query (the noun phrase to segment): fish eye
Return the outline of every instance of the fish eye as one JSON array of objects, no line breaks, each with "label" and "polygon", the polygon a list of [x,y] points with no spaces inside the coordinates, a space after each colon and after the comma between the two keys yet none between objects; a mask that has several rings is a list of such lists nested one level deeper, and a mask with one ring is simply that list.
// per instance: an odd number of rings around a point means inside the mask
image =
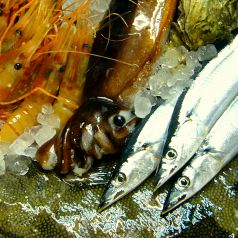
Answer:
[{"label": "fish eye", "polygon": [[181,187],[186,188],[190,186],[190,179],[186,176],[182,176],[182,177],[178,179],[178,185]]},{"label": "fish eye", "polygon": [[115,115],[113,119],[114,126],[115,124],[117,127],[121,127],[125,124],[126,120],[127,119],[123,116],[119,114],[117,115]]},{"label": "fish eye", "polygon": [[177,153],[174,149],[170,149],[166,154],[166,158],[171,160],[172,159],[176,159],[177,155]]},{"label": "fish eye", "polygon": [[117,177],[117,182],[121,184],[125,182],[126,180],[126,175],[125,174],[120,172]]}]

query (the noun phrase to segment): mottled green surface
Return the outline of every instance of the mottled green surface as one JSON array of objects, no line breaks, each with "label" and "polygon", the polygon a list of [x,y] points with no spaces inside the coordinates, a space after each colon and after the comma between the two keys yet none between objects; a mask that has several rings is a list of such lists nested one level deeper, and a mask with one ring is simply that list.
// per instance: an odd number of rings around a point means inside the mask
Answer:
[{"label": "mottled green surface", "polygon": [[179,6],[177,23],[175,25],[183,42],[191,49],[195,49],[202,45],[209,43],[213,43],[217,39],[226,38],[226,39],[230,37],[230,32],[238,27],[238,0],[181,0]]},{"label": "mottled green surface", "polygon": [[64,182],[52,173],[46,174],[40,171],[33,165],[29,173],[25,176],[16,176],[9,174],[0,177],[0,237],[147,237],[163,237],[168,235],[182,237],[227,237],[232,234],[238,235],[238,188],[237,184],[238,178],[238,160],[236,159],[217,176],[215,180],[211,183],[201,192],[191,200],[163,218],[160,217],[160,212],[161,206],[159,203],[160,197],[154,198],[152,192],[153,185],[151,179],[133,193],[120,201],[107,210],[99,214],[97,211],[98,202],[103,190],[102,186],[86,187],[74,186]]}]

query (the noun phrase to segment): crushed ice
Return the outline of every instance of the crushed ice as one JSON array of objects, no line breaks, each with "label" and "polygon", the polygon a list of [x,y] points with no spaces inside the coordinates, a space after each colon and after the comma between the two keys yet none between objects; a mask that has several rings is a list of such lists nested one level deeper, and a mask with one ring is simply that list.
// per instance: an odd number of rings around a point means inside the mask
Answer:
[{"label": "crushed ice", "polygon": [[49,104],[44,104],[41,111],[37,116],[37,120],[38,124],[29,129],[26,129],[24,133],[21,135],[10,145],[2,143],[0,145],[0,175],[2,175],[7,171],[13,174],[18,175],[24,175],[28,172],[30,164],[31,164],[32,160],[35,160],[35,156],[38,148],[50,139],[56,134],[56,129],[59,128],[60,122],[60,118],[54,114],[53,106]]},{"label": "crushed ice", "polygon": [[[208,61],[217,55],[217,51],[214,45],[208,44],[210,45],[199,47],[197,51],[189,51],[183,46],[166,50],[157,61],[153,67],[147,88],[138,92],[135,97],[134,104],[135,113],[138,117],[143,118],[148,115],[158,96],[164,99],[169,99],[182,91],[185,87],[189,87],[192,81],[191,79],[194,74],[202,68],[201,62]],[[41,111],[37,116],[37,120],[38,124],[27,130],[10,145],[0,143],[0,175],[4,174],[6,170],[17,175],[23,175],[27,173],[32,160],[34,160],[38,148],[50,139],[56,134],[56,130],[60,125],[60,118],[55,115],[52,105],[48,104],[44,104]],[[3,123],[0,121],[0,129]]]},{"label": "crushed ice", "polygon": [[30,158],[25,156],[20,156],[15,154],[13,155],[7,155],[5,159],[5,166],[6,170],[13,174],[18,175],[25,175],[29,171],[29,167],[31,163],[31,159]]},{"label": "crushed ice", "polygon": [[149,89],[145,95],[144,90],[140,91],[136,94],[134,101],[134,107],[135,113],[138,117],[143,118],[148,115],[153,105],[151,103],[151,98],[160,97],[164,99],[171,99],[185,88],[190,86],[192,81],[193,76],[197,74],[202,68],[202,62],[208,61],[217,56],[217,50],[215,46],[211,44],[207,44],[209,45],[199,47],[197,51],[189,51],[183,46],[168,49],[164,52],[153,66],[151,75],[147,86]]}]

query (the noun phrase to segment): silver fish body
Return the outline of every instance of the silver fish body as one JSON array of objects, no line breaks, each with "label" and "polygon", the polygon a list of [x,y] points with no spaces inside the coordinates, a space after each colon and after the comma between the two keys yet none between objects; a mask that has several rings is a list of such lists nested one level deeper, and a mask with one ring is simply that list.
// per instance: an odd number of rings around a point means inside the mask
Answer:
[{"label": "silver fish body", "polygon": [[238,35],[232,43],[220,52],[216,58],[209,62],[193,83],[184,98],[178,117],[176,130],[170,138],[168,144],[165,149],[161,164],[157,171],[155,181],[156,185],[155,190],[164,184],[168,180],[193,156],[208,133],[225,110],[238,93],[238,68],[234,62],[237,62],[238,58]]},{"label": "silver fish body", "polygon": [[167,136],[168,130],[175,106],[180,97],[176,97],[172,100],[163,102],[160,106],[155,106],[151,113],[138,125],[137,129],[130,138],[124,151],[121,156],[120,160],[115,169],[111,179],[102,197],[99,210],[103,210],[133,190],[149,177],[156,169],[159,163]]},{"label": "silver fish body", "polygon": [[210,181],[215,177],[220,170],[238,154],[238,148],[237,144],[238,140],[238,98],[237,96],[228,108],[219,119],[203,142],[201,146],[198,150],[196,154],[185,168],[181,172],[179,177],[176,182],[171,189],[164,206],[163,213],[164,214],[175,208],[179,205],[185,201],[190,198],[199,191]]}]

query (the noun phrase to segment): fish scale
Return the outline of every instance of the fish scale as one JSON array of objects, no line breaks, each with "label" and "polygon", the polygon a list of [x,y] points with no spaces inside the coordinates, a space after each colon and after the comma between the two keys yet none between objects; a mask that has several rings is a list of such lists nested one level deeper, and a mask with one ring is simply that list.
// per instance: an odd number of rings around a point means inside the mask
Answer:
[{"label": "fish scale", "polygon": [[193,155],[199,147],[203,140],[209,132],[215,123],[238,93],[238,67],[233,63],[238,61],[238,37],[236,37],[231,44],[221,51],[216,58],[209,63],[198,76],[187,93],[182,103],[175,132],[171,137],[162,159],[161,165],[157,171],[155,180],[156,182],[155,190],[161,186],[175,174],[178,170],[184,166]]}]

